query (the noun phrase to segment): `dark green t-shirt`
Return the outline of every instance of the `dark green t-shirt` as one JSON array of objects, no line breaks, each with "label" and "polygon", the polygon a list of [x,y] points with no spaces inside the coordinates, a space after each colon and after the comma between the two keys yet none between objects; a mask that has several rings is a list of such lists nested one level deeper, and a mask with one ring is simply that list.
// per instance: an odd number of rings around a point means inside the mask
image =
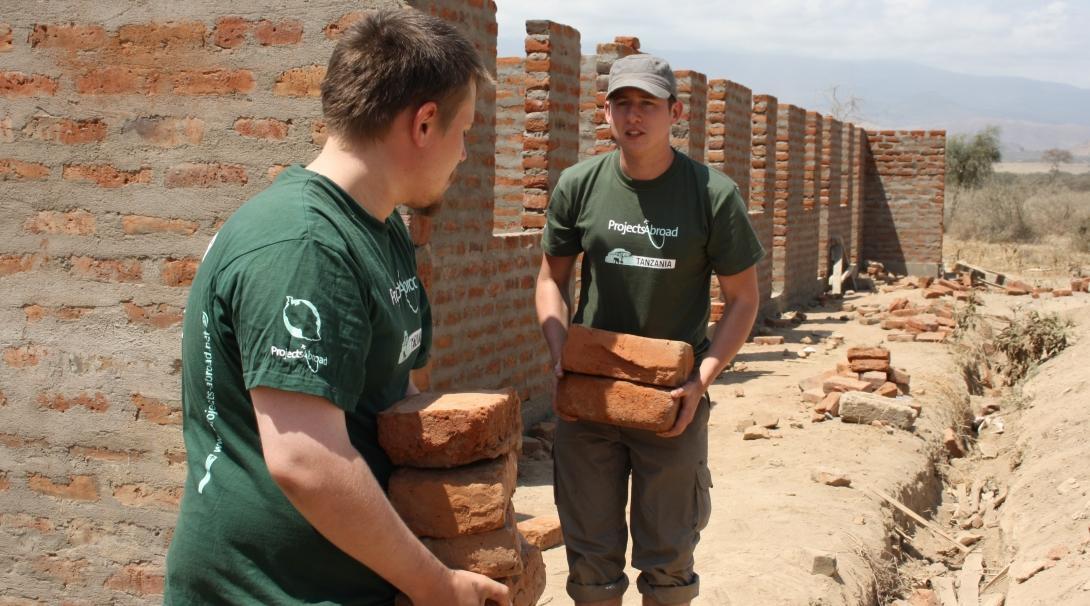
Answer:
[{"label": "dark green t-shirt", "polygon": [[[348,194],[326,178],[295,165],[283,171],[272,186],[246,203],[227,221],[210,245],[191,288],[183,326],[183,434],[187,452],[188,471],[180,515],[167,558],[166,604],[392,604],[395,592],[389,584],[321,536],[294,508],[268,474],[248,390],[260,386],[320,396],[344,410],[349,436],[381,484],[386,485],[392,465],[377,443],[376,414],[403,397],[411,369],[425,365],[431,334],[430,307],[417,277],[413,244],[397,212],[380,222],[363,211]],[[373,522],[361,517],[355,522],[364,526]]]},{"label": "dark green t-shirt", "polygon": [[764,252],[748,219],[747,209],[735,183],[721,173],[676,151],[670,169],[651,181],[636,181],[621,171],[619,150],[579,163],[563,172],[551,196],[543,239],[544,252],[551,256],[573,256],[583,252],[579,304],[572,322],[597,328],[649,337],[690,342],[699,358],[708,347],[706,333],[710,308],[709,291],[711,272],[724,276],[739,273],[760,260]]}]

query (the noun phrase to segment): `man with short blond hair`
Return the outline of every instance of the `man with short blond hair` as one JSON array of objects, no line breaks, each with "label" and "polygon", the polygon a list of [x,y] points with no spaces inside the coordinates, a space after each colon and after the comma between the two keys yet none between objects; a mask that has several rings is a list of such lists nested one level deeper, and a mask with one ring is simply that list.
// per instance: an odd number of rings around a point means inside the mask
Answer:
[{"label": "man with short blond hair", "polygon": [[240,207],[212,240],[193,283],[183,323],[182,389],[188,470],[179,519],[167,559],[166,604],[339,604],[391,606],[399,589],[418,606],[481,606],[487,599],[506,604],[507,588],[489,578],[444,567],[408,530],[383,493],[393,467],[377,441],[376,415],[415,390],[409,372],[426,364],[431,337],[431,308],[417,276],[414,246],[395,206],[403,204],[421,213],[434,210],[465,155],[464,138],[473,123],[477,87],[491,78],[471,44],[451,24],[413,10],[374,12],[345,32],[334,50],[322,88],[322,104],[330,135],[320,154],[308,166],[287,167],[270,187]]},{"label": "man with short blond hair", "polygon": [[[700,592],[693,555],[700,533],[709,520],[711,475],[707,465],[709,403],[705,392],[746,340],[758,310],[758,290],[754,265],[763,255],[738,188],[728,177],[670,148],[670,128],[681,116],[674,75],[665,60],[641,53],[616,60],[610,71],[605,114],[619,150],[575,165],[562,173],[550,200],[543,242],[544,253],[536,291],[537,314],[559,376],[563,376],[560,361],[569,321],[605,330],[691,343],[697,356],[697,367],[686,383],[671,394],[680,404],[675,427],[659,433],[561,417],[553,450],[557,502],[569,564],[567,590],[578,606],[620,606],[629,582],[624,572],[629,528],[624,518],[631,477],[632,565],[641,571],[636,583],[646,606],[687,604]],[[710,277],[715,273],[726,302],[726,311],[709,342],[707,335]],[[583,254],[579,307],[571,317],[569,293],[572,270],[578,254]]]}]

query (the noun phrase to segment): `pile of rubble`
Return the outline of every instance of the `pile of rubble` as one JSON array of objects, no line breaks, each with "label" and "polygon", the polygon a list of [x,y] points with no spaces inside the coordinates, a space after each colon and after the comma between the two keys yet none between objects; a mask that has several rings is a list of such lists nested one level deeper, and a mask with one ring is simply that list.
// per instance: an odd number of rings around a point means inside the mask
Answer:
[{"label": "pile of rubble", "polygon": [[919,341],[924,342],[944,342],[957,326],[954,306],[947,302],[932,302],[926,305],[918,305],[911,302],[906,298],[898,298],[884,308],[876,304],[855,306],[848,303],[849,309],[858,312],[860,323],[870,325],[879,324],[883,330],[893,331],[888,335],[887,340],[893,342]]},{"label": "pile of rubble", "polygon": [[839,417],[843,422],[872,424],[910,430],[921,409],[910,396],[910,376],[905,370],[892,367],[890,352],[883,347],[853,347],[848,349],[846,362],[838,363],[837,368],[804,380],[798,384],[804,401],[814,404],[812,422],[819,422]]},{"label": "pile of rubble", "polygon": [[[379,442],[397,468],[390,479],[388,493],[391,503],[407,525],[436,557],[450,568],[469,570],[501,581],[510,588],[513,606],[535,605],[545,588],[545,570],[541,551],[519,534],[511,501],[517,481],[517,454],[521,438],[520,402],[513,389],[457,393],[425,393],[407,398],[379,415],[378,426]],[[399,604],[411,603],[401,595]]]}]

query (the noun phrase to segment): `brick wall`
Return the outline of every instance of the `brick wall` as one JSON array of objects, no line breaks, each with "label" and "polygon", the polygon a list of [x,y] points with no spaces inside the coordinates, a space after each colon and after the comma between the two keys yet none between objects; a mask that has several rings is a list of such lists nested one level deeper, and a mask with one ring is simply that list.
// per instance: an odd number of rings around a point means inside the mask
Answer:
[{"label": "brick wall", "polygon": [[829,116],[824,115],[820,175],[819,208],[818,275],[824,279],[829,277],[830,263],[835,262],[830,256],[838,242],[841,250],[850,245],[850,217],[849,210],[841,189],[843,165],[842,148],[843,131],[841,122]]},{"label": "brick wall", "polygon": [[858,267],[861,261],[862,247],[862,222],[864,202],[864,185],[865,167],[868,161],[869,150],[865,130],[859,127],[853,127],[851,131],[853,155],[853,161],[851,169],[851,189],[852,193],[851,226],[852,241],[850,261]]},{"label": "brick wall", "polygon": [[681,118],[674,123],[671,129],[671,145],[698,162],[704,162],[708,101],[708,88],[706,75],[698,72],[687,70],[675,71],[679,101],[683,106]]},{"label": "brick wall", "polygon": [[596,110],[592,115],[594,130],[594,144],[584,152],[586,156],[592,156],[616,150],[604,112],[606,95],[608,88],[608,75],[614,61],[625,56],[639,53],[639,39],[630,37],[618,37],[614,42],[598,44],[594,63],[596,72],[595,83],[595,104]]},{"label": "brick wall", "polygon": [[496,100],[495,111],[496,161],[494,196],[493,230],[498,234],[522,231],[523,197],[523,170],[521,153],[524,145],[523,138],[525,123],[524,101],[526,96],[526,75],[523,57],[502,57],[497,59],[496,70]]},{"label": "brick wall", "polygon": [[867,131],[870,153],[867,158],[863,222],[863,258],[880,262],[892,271],[935,275],[941,262],[945,167],[945,131]]},{"label": "brick wall", "polygon": [[776,97],[768,95],[754,95],[752,100],[750,156],[749,164],[750,182],[749,194],[750,220],[766,253],[757,267],[761,306],[765,307],[771,299],[774,285],[773,270],[776,254],[774,248],[774,232],[777,180],[777,136],[778,102]]}]

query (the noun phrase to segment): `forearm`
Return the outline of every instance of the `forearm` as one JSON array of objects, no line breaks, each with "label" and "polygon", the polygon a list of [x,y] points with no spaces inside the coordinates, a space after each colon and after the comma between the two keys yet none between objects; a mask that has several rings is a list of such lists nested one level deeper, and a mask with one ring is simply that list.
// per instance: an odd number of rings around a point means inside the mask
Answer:
[{"label": "forearm", "polygon": [[566,290],[561,288],[553,279],[539,279],[535,295],[535,303],[538,321],[554,362],[559,361],[566,337],[570,316],[570,307]]},{"label": "forearm", "polygon": [[699,378],[705,390],[710,386],[735,356],[747,339],[752,328],[758,309],[757,297],[736,297],[727,303],[724,315],[716,324],[709,348],[698,369]]},{"label": "forearm", "polygon": [[277,480],[288,499],[316,530],[347,554],[359,561],[411,597],[420,596],[440,585],[451,572],[431,554],[409,530],[394,510],[362,457],[353,448],[353,452],[323,451],[309,455],[308,459],[297,463],[313,471],[300,481]]}]

